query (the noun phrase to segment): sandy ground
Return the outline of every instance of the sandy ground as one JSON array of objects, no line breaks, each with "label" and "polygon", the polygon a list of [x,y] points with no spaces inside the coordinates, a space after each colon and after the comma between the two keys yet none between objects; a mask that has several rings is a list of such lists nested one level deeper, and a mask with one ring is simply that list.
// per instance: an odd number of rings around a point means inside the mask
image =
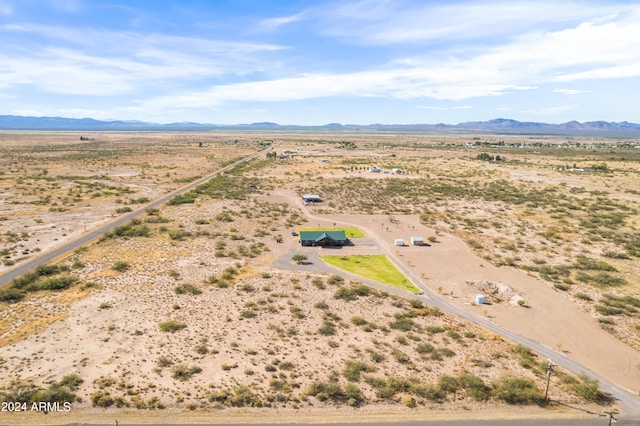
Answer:
[{"label": "sandy ground", "polygon": [[[640,354],[601,329],[595,320],[566,298],[558,296],[557,292],[537,279],[511,267],[497,267],[478,257],[465,243],[455,236],[443,234],[437,236],[437,242],[428,247],[410,246],[399,247],[394,245],[394,239],[402,238],[408,244],[411,236],[427,236],[437,235],[435,231],[422,225],[416,216],[396,216],[398,222],[391,224],[387,216],[345,215],[314,215],[314,206],[301,206],[295,194],[284,192],[272,194],[273,199],[285,201],[298,206],[309,216],[311,226],[351,225],[361,228],[371,237],[383,243],[391,254],[399,261],[410,267],[416,277],[422,277],[422,283],[432,290],[449,296],[451,302],[460,307],[480,315],[484,315],[499,325],[535,340],[574,359],[593,371],[636,394],[640,393]],[[474,305],[475,296],[482,292],[475,286],[468,283],[481,281],[499,283],[511,289],[513,295],[519,295],[526,303],[526,309],[507,300],[497,304]],[[347,254],[352,248],[346,247],[342,250]]]},{"label": "sandy ground", "polygon": [[[85,274],[103,285],[101,289],[61,304],[53,297],[49,302],[58,315],[57,321],[25,339],[2,348],[0,367],[26,379],[32,378],[42,382],[59,379],[61,375],[80,370],[83,376],[91,379],[106,375],[125,375],[126,371],[138,371],[139,377],[132,379],[137,387],[143,387],[147,381],[155,381],[159,388],[170,388],[172,384],[168,376],[158,379],[152,371],[156,357],[165,351],[190,362],[199,360],[189,349],[205,334],[222,345],[236,338],[243,348],[253,346],[251,325],[245,323],[233,337],[220,330],[226,326],[209,317],[236,315],[246,301],[242,298],[220,300],[207,291],[199,301],[207,306],[205,312],[186,297],[173,294],[176,281],[166,275],[171,268],[181,272],[180,282],[199,282],[235,263],[232,259],[212,259],[213,242],[200,242],[198,246],[166,241],[143,242],[131,240],[103,247],[88,254]],[[487,318],[502,326],[539,342],[578,361],[591,370],[636,394],[640,389],[640,354],[602,330],[593,317],[543,282],[511,267],[496,267],[476,255],[461,239],[449,234],[439,233],[422,225],[417,216],[397,216],[394,224],[384,215],[324,215],[316,213],[322,206],[303,206],[293,190],[275,190],[260,199],[274,203],[285,203],[308,217],[307,226],[351,225],[363,229],[374,244],[344,248],[341,253],[373,254],[383,251],[411,270],[423,286],[442,294],[459,307]],[[271,237],[265,241],[270,251],[251,261],[251,271],[246,273],[248,282],[260,283],[259,273],[269,272],[285,283],[293,277],[304,280],[305,274],[322,276],[322,265],[303,268],[299,274],[277,267],[273,262],[301,249],[287,229],[281,229],[286,243],[278,245]],[[78,422],[110,421],[122,414],[133,422],[212,421],[210,415],[173,408],[160,412],[89,409],[74,413]],[[404,418],[419,421],[426,415],[395,407],[370,407],[358,410],[355,418],[353,409],[315,408],[306,410],[304,418],[309,421],[350,418],[357,420]],[[492,418],[508,416],[537,417],[575,415],[575,411],[553,411],[530,407],[501,406],[469,412],[451,405],[448,409],[429,412],[429,416]],[[286,411],[237,409],[216,411],[216,418],[231,421],[261,418],[267,422],[285,418],[300,419],[299,411]],[[189,335],[181,341],[189,351],[157,331],[157,323],[175,314],[187,322],[202,321],[201,330],[189,329]],[[394,247],[394,239],[403,238],[407,243],[413,235],[437,236],[437,242],[425,247]],[[130,258],[135,271],[120,277],[112,271],[104,270],[104,265],[123,256]],[[193,211],[188,206],[174,209],[174,216],[185,219],[185,229],[193,230]],[[491,304],[479,306],[473,303],[476,293],[486,293],[487,284],[500,288],[500,293],[486,296]],[[197,217],[211,217],[221,210],[218,203],[196,205]],[[81,231],[78,216],[73,229],[66,229],[69,235],[58,235],[48,243],[55,244]],[[237,380],[241,380],[239,371],[251,365],[242,363],[242,353],[221,353],[240,362]],[[38,424],[38,418],[12,416],[8,423],[21,424],[27,421]],[[216,358],[214,367],[205,370],[208,376],[219,374],[221,359]],[[68,418],[63,414],[52,413],[45,421],[55,423]],[[512,297],[525,299],[526,309],[511,302]],[[265,349],[274,343],[264,336],[260,342]],[[101,311],[96,307],[106,302],[114,306]],[[154,257],[142,259],[141,251],[154,253]],[[183,308],[177,313],[170,307],[179,303]],[[206,387],[205,381],[198,380],[196,387]],[[531,175],[523,174],[518,177],[530,179]],[[332,170],[325,177],[336,177]],[[143,345],[138,330],[145,336]],[[106,220],[95,216],[92,221]],[[288,283],[287,291],[295,292]],[[83,366],[83,359],[92,361]],[[343,316],[350,315],[346,307]]]}]

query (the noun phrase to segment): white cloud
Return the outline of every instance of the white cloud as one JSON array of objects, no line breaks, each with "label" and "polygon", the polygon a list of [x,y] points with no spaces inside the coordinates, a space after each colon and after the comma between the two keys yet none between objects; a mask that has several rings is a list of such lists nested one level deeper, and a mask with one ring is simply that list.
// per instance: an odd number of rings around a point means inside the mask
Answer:
[{"label": "white cloud", "polygon": [[368,0],[368,1],[331,3],[308,13],[315,13],[322,20],[326,34],[343,38],[357,43],[383,45],[414,42],[434,42],[442,40],[479,40],[500,35],[511,36],[517,33],[532,31],[540,27],[589,20],[596,20],[606,16],[624,13],[638,7],[633,5],[606,5],[569,1],[560,2],[542,1],[513,2],[497,1],[445,3],[445,4],[404,1]]},{"label": "white cloud", "polygon": [[[96,95],[101,96],[122,94],[153,87],[158,91],[187,86],[194,80],[259,72],[270,67],[258,55],[283,49],[280,45],[264,43],[240,42],[165,35],[64,28],[38,25],[23,24],[1,26],[0,31],[26,33],[37,37],[20,45],[0,45],[0,87],[11,87],[17,85],[33,85],[51,93]],[[37,36],[44,38],[42,44]]]},{"label": "white cloud", "polygon": [[[128,104],[106,108],[102,115],[97,108],[59,110],[80,115],[85,111],[96,117],[156,117],[195,113],[241,103],[239,110],[255,110],[245,103],[302,101],[308,99],[335,98],[337,103],[353,98],[418,99],[420,109],[443,111],[471,109],[471,98],[506,97],[556,86],[555,93],[570,95],[590,92],[589,80],[640,76],[640,4],[531,1],[527,2],[427,2],[412,0],[365,0],[346,3],[338,0],[282,17],[264,19],[234,40],[235,34],[228,34],[229,40],[219,38],[219,27],[204,28],[195,21],[188,36],[136,31],[111,31],[96,27],[41,25],[18,21],[0,25],[0,37],[19,41],[0,44],[0,86],[7,96],[21,93],[21,87],[48,93],[107,97],[129,99]],[[305,20],[287,46],[268,42],[284,26]],[[317,35],[326,36],[326,44],[308,54],[304,49],[313,48]],[[83,6],[79,1],[70,0],[57,3],[72,10]],[[445,102],[429,105],[429,100],[456,101],[467,105],[442,106]],[[572,106],[545,108],[546,113],[568,111]],[[13,13],[6,0],[0,0],[0,12]],[[263,32],[260,39],[249,40],[256,27]],[[582,89],[561,88],[565,85]]]},{"label": "white cloud", "polygon": [[303,20],[309,15],[305,12],[301,12],[293,15],[281,17],[265,19],[258,24],[259,27],[266,30],[274,30],[280,27],[285,25]]},{"label": "white cloud", "polygon": [[450,111],[455,110],[470,109],[473,107],[469,105],[445,107],[429,106],[421,105],[416,106],[421,109],[433,110],[440,111]]},{"label": "white cloud", "polygon": [[568,95],[591,93],[594,91],[592,90],[588,90],[568,89],[554,89],[553,92]]},{"label": "white cloud", "polygon": [[636,77],[640,77],[640,60],[637,61],[639,62],[625,65],[597,68],[589,70],[562,75],[556,78],[559,81],[573,81],[578,80],[601,79],[623,78]]}]

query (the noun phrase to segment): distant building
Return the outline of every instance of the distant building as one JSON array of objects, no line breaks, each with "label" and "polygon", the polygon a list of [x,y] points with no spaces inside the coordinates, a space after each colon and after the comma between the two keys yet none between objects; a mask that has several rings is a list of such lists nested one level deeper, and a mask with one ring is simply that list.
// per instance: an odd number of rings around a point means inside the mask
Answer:
[{"label": "distant building", "polygon": [[402,239],[395,239],[394,241],[394,245],[397,246],[404,246],[405,244],[404,245],[404,240]]}]

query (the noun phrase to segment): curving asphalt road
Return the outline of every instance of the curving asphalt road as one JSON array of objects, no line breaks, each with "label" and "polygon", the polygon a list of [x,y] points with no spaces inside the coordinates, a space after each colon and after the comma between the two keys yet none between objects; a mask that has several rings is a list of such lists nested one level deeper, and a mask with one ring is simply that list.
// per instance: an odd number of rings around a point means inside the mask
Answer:
[{"label": "curving asphalt road", "polygon": [[[385,246],[376,240],[372,240],[374,245],[390,259],[424,294],[416,295],[386,286],[374,281],[350,274],[342,270],[334,268],[320,260],[317,250],[328,250],[326,249],[317,249],[306,252],[311,265],[292,265],[291,258],[294,250],[276,260],[276,266],[291,269],[315,270],[349,276],[357,281],[363,281],[387,292],[397,294],[407,298],[414,298],[420,300],[424,303],[455,315],[464,318],[512,341],[529,347],[540,356],[546,358],[576,374],[584,373],[599,381],[601,389],[611,395],[619,401],[622,411],[618,420],[619,425],[640,425],[640,398],[599,375],[594,373],[577,362],[546,347],[539,343],[491,322],[485,318],[457,307],[444,298],[433,292],[402,262]],[[297,203],[299,207],[309,219],[323,220],[322,217],[314,216],[298,199]],[[343,226],[352,227],[356,224],[343,221],[335,221]],[[358,224],[368,235],[376,235],[370,229]],[[560,424],[548,422],[547,424]]]}]

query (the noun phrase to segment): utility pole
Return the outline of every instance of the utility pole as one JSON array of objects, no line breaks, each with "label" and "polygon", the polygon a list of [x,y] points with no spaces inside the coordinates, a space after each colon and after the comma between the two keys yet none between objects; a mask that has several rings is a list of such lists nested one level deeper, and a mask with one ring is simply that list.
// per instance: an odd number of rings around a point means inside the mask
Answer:
[{"label": "utility pole", "polygon": [[617,419],[613,416],[619,412],[616,410],[613,411],[605,412],[601,412],[601,416],[604,416],[608,418],[608,426],[611,426],[613,421],[613,423],[617,423]]},{"label": "utility pole", "polygon": [[548,401],[548,393],[550,381],[550,379],[552,372],[553,368],[557,366],[558,365],[554,364],[550,359],[547,365],[547,369],[546,373],[547,379],[545,392],[544,399],[547,403]]}]

